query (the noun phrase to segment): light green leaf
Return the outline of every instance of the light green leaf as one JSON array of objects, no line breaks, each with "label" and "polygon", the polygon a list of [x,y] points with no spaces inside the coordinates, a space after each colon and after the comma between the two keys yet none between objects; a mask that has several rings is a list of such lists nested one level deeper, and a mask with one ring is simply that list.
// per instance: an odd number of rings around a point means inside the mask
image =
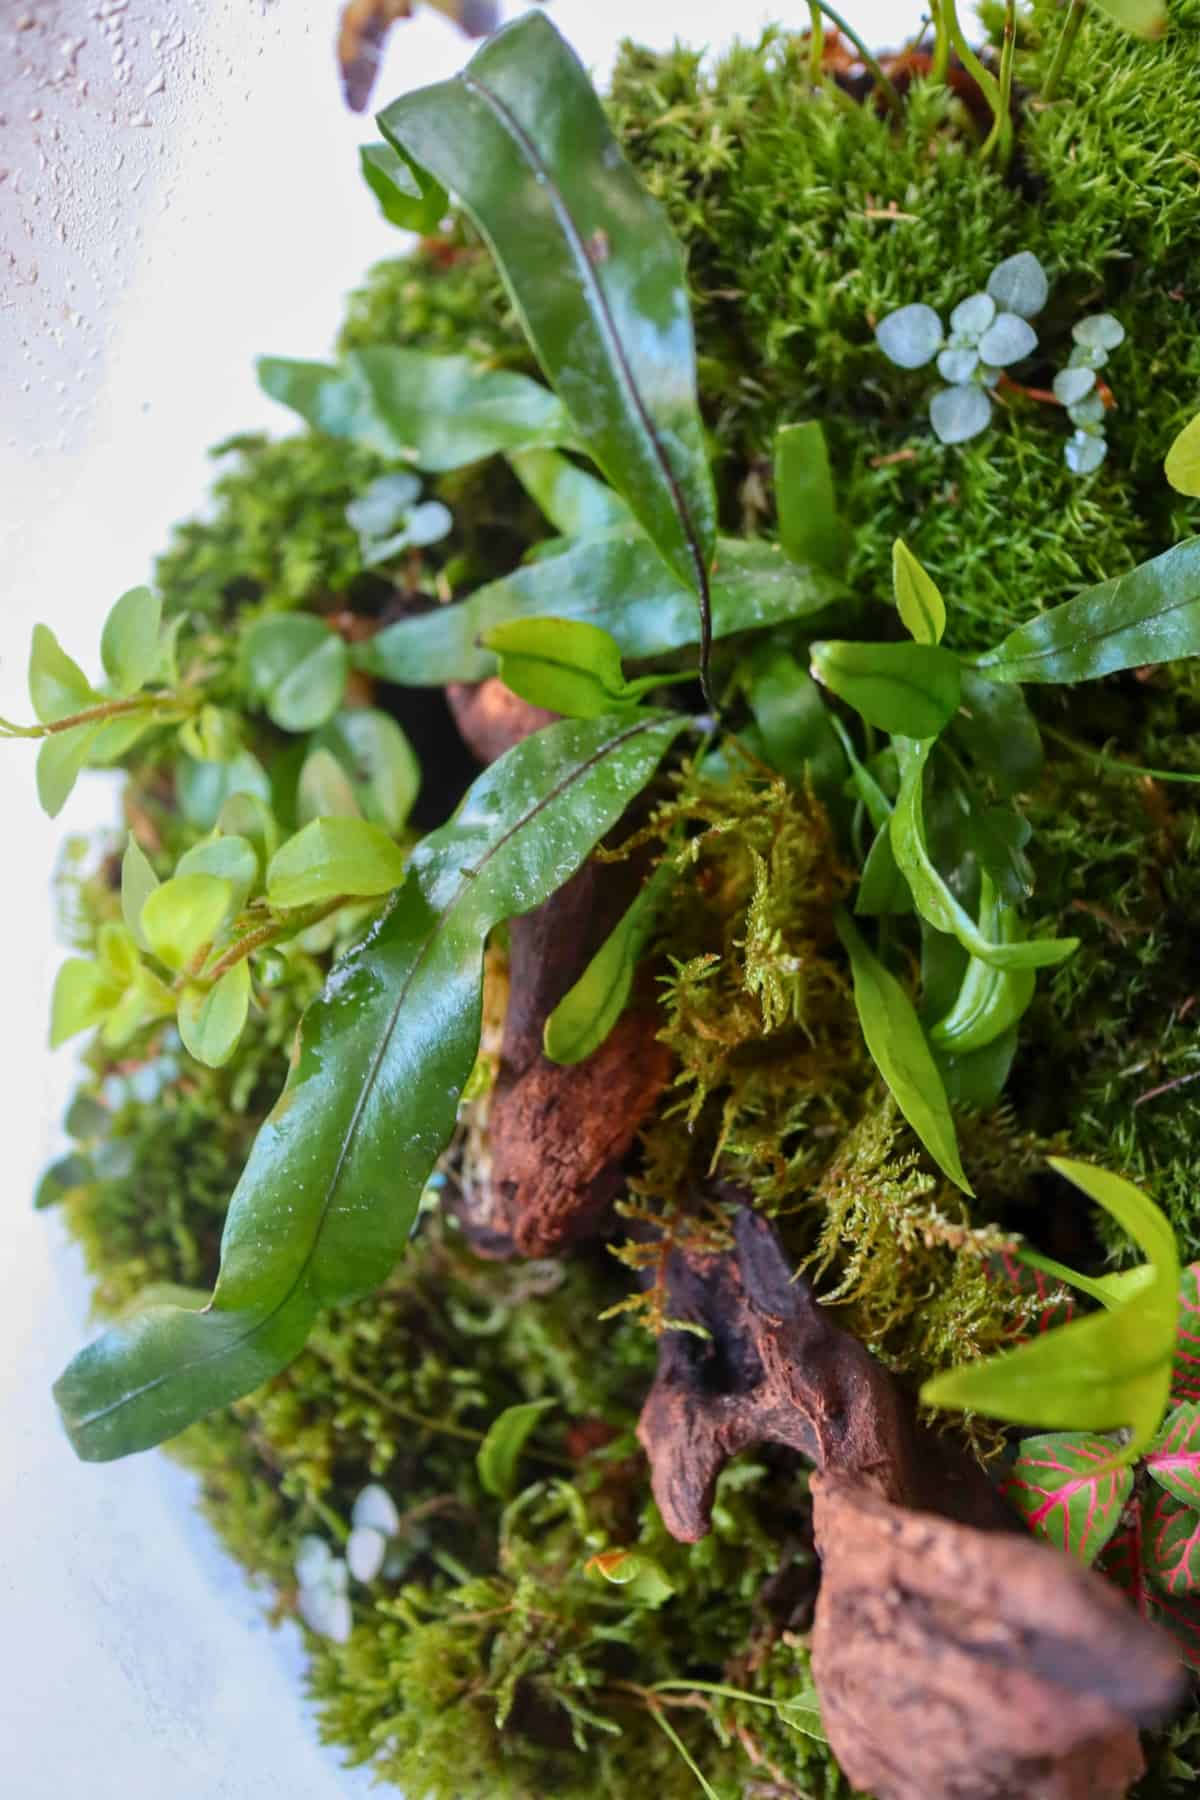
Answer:
[{"label": "light green leaf", "polygon": [[39,622],[33,629],[28,679],[31,702],[37,719],[44,724],[54,723],[99,703],[103,697],[93,688],[77,664],[62,649],[50,628]]},{"label": "light green leaf", "polygon": [[198,874],[216,876],[228,882],[231,890],[231,912],[239,911],[259,882],[259,860],[253,845],[245,838],[233,834],[215,837],[194,846],[179,859],[175,871],[176,878]]},{"label": "light green leaf", "polygon": [[891,822],[892,844],[897,865],[906,877],[919,913],[939,930],[955,937],[971,955],[998,969],[1038,968],[1060,963],[1078,948],[1078,939],[1072,938],[1001,942],[989,937],[964,908],[935,867],[927,847],[923,806],[923,776],[933,745],[931,739],[920,743],[899,736],[894,742],[901,768],[901,784]]},{"label": "light green leaf", "polygon": [[961,1165],[954,1124],[940,1075],[914,1009],[902,986],[871,952],[847,913],[840,908],[835,915],[835,927],[851,961],[855,1002],[868,1051],[907,1121],[942,1171],[968,1195],[973,1192]]},{"label": "light green leaf", "polygon": [[917,643],[938,644],[944,633],[946,622],[945,604],[939,588],[900,537],[893,543],[893,581],[896,606],[904,625]]},{"label": "light green leaf", "polygon": [[670,861],[660,863],[629,908],[584,969],[580,977],[552,1011],[543,1028],[543,1053],[558,1064],[573,1064],[584,1060],[608,1037],[628,1002],[639,958],[652,933],[664,898],[677,878],[677,871]]},{"label": "light green leaf", "polygon": [[1039,615],[977,661],[978,670],[993,682],[1071,683],[1096,679],[1122,670],[1200,655],[1200,537],[1191,537],[1122,576],[1108,580]]},{"label": "light green leaf", "polygon": [[582,66],[548,18],[532,12],[491,37],[456,79],[404,95],[378,116],[383,136],[454,191],[489,243],[541,365],[567,408],[583,446],[624,499],[672,570],[700,601],[702,670],[708,664],[708,573],[715,543],[715,500],[697,402],[694,345],[682,255],[662,209],[649,197],[622,152]]},{"label": "light green leaf", "polygon": [[230,795],[222,804],[216,822],[216,829],[222,836],[243,838],[251,845],[261,866],[264,870],[280,843],[280,829],[266,802],[257,793],[237,792]]},{"label": "light green leaf", "polygon": [[476,1058],[479,1041],[484,944],[496,923],[537,907],[570,877],[646,784],[685,721],[668,715],[650,715],[617,725],[612,720],[558,724],[516,746],[479,777],[451,821],[416,848],[403,887],[379,927],[343,959],[306,1015],[285,1092],[261,1130],[228,1211],[217,1290],[204,1312],[154,1305],[129,1315],[74,1360],[55,1390],[76,1451],[87,1460],[103,1460],[148,1447],[276,1374],[301,1349],[319,1307],[350,1301],[383,1282],[405,1247],[424,1185],[455,1126],[458,1100]]},{"label": "light green leaf", "polygon": [[238,755],[242,746],[241,720],[227,709],[206,703],[198,713],[184,722],[179,728],[179,743],[184,752],[198,761],[229,762]]},{"label": "light green leaf", "polygon": [[[960,1057],[979,1050],[995,1041],[1019,1021],[1033,999],[1037,972],[1031,967],[1004,969],[972,956],[952,1008],[928,1031],[929,1041],[935,1050]],[[1000,895],[986,872],[982,877],[979,928],[985,939],[1001,945],[1021,942],[1022,932],[1015,907]]]},{"label": "light green leaf", "polygon": [[552,447],[570,440],[570,425],[560,400],[527,376],[504,370],[490,370],[463,356],[436,356],[422,351],[386,346],[347,353],[341,367],[264,357],[257,364],[259,384],[269,396],[299,413],[314,429],[331,436],[351,439],[383,456],[432,473],[451,470],[495,454],[535,447]]},{"label": "light green leaf", "polygon": [[312,750],[306,758],[300,772],[296,795],[296,815],[301,824],[323,817],[362,817],[352,782],[333,753],[323,747]]},{"label": "light green leaf", "polygon": [[659,1562],[641,1551],[629,1550],[615,1550],[600,1553],[590,1558],[585,1567],[586,1573],[623,1589],[630,1600],[655,1609],[675,1594],[675,1586]]},{"label": "light green leaf", "polygon": [[494,1418],[478,1451],[476,1461],[480,1481],[486,1492],[500,1499],[509,1499],[515,1490],[520,1456],[526,1442],[542,1415],[557,1404],[552,1398],[511,1405]]},{"label": "light green leaf", "polygon": [[569,538],[591,535],[614,529],[627,529],[634,523],[629,508],[617,493],[566,457],[552,450],[527,450],[510,455],[510,463],[520,482],[556,530]]},{"label": "light green leaf", "polygon": [[36,761],[36,781],[39,800],[43,810],[51,817],[56,817],[68,799],[78,776],[86,764],[104,728],[103,724],[82,724],[45,738],[40,744]]},{"label": "light green leaf", "polygon": [[136,693],[155,675],[160,659],[161,599],[145,586],[130,590],[118,599],[105,619],[101,637],[101,658],[104,669],[117,695],[126,696]]},{"label": "light green leaf", "polygon": [[1167,454],[1165,461],[1165,474],[1170,485],[1179,492],[1192,498],[1200,498],[1200,414],[1178,433]]},{"label": "light green leaf", "polygon": [[916,643],[868,643],[852,641],[822,641],[810,645],[811,672],[815,678],[856,709],[867,722],[887,732],[915,738],[931,738],[939,734],[955,712],[960,698],[960,666],[957,656],[937,645]]},{"label": "light green leaf", "polygon": [[1095,0],[1099,9],[1121,28],[1134,35],[1148,39],[1160,37],[1166,28],[1168,14],[1164,0]]},{"label": "light green leaf", "polygon": [[205,988],[195,984],[185,985],[179,998],[178,1025],[183,1044],[190,1054],[203,1064],[215,1068],[223,1067],[234,1054],[248,1015],[251,987],[248,961],[243,960],[233,965],[212,987]]},{"label": "light green leaf", "polygon": [[[582,620],[609,631],[629,662],[654,657],[698,642],[699,625],[693,593],[674,578],[648,541],[638,533],[618,532],[580,541],[549,561],[525,565],[510,576],[476,590],[467,600],[391,625],[355,649],[354,662],[373,676],[407,685],[440,686],[453,681],[479,681],[496,672],[496,658],[477,645],[481,634],[511,619],[550,616]],[[842,585],[822,572],[800,569],[769,544],[721,539],[714,568],[711,593],[714,639],[819,614],[845,595]]]},{"label": "light green leaf", "polygon": [[776,1711],[781,1722],[817,1741],[826,1744],[828,1740],[821,1715],[818,1696],[815,1688],[810,1681],[807,1688],[789,1700],[776,1703]]},{"label": "light green leaf", "polygon": [[314,819],[280,847],[267,870],[267,898],[273,906],[288,909],[324,902],[341,896],[372,897],[388,893],[404,879],[405,855],[382,828],[360,818],[332,817]]},{"label": "light green leaf", "polygon": [[360,146],[360,166],[363,177],[378,201],[384,217],[394,226],[428,236],[436,230],[448,207],[448,198],[444,189],[423,170],[388,144],[378,143]]},{"label": "light green leaf", "polygon": [[338,761],[362,815],[397,837],[404,829],[420,789],[421,771],[417,756],[401,728],[387,713],[369,708],[356,708],[339,713],[312,741],[314,750],[326,750]]},{"label": "light green leaf", "polygon": [[846,530],[837,513],[835,493],[824,430],[818,421],[809,421],[782,427],[776,434],[774,474],[780,541],[787,556],[800,565],[809,564],[838,576],[846,561]]},{"label": "light green leaf", "polygon": [[234,890],[231,881],[210,873],[196,872],[174,877],[158,886],[145,900],[141,913],[141,926],[147,944],[160,961],[173,971],[183,971],[191,968],[217,935],[233,910]]},{"label": "light green leaf", "polygon": [[631,704],[636,696],[633,686],[624,680],[619,648],[612,636],[601,628],[582,621],[550,617],[511,621],[484,632],[480,642],[498,656],[500,677],[515,693],[532,704],[569,716],[589,719]]},{"label": "light green leaf", "polygon": [[186,756],[180,757],[175,764],[175,784],[176,798],[185,821],[201,831],[212,830],[226,805],[235,796],[250,795],[267,805],[271,798],[271,784],[260,762],[250,752],[244,752],[229,763],[196,761]]},{"label": "light green leaf", "polygon": [[854,909],[857,916],[875,917],[909,915],[913,910],[912,894],[905,879],[896,862],[889,827],[886,823],[877,832],[862,868]]},{"label": "light green leaf", "polygon": [[1158,1208],[1132,1183],[1087,1163],[1054,1158],[1050,1165],[1083,1191],[1122,1225],[1146,1255],[1153,1275],[1138,1285],[1124,1284],[1111,1308],[1047,1332],[1015,1349],[944,1373],[925,1383],[920,1395],[924,1404],[976,1411],[1014,1423],[1080,1431],[1129,1430],[1130,1440],[1113,1450],[1114,1467],[1131,1463],[1152,1443],[1169,1399],[1178,1305],[1179,1263],[1172,1227]]},{"label": "light green leaf", "polygon": [[100,1024],[121,998],[122,987],[99,962],[73,956],[62,964],[56,977],[51,1004],[50,1047],[56,1048],[78,1033]]},{"label": "light green leaf", "polygon": [[101,1036],[106,1048],[121,1049],[151,1020],[174,1017],[176,1012],[176,996],[146,965],[141,965],[102,1026]]},{"label": "light green leaf", "polygon": [[256,621],[242,637],[241,656],[251,694],[264,703],[269,717],[283,730],[294,732],[310,731],[325,723],[338,710],[344,693],[348,664],[346,644],[329,626],[311,614],[272,615]]}]

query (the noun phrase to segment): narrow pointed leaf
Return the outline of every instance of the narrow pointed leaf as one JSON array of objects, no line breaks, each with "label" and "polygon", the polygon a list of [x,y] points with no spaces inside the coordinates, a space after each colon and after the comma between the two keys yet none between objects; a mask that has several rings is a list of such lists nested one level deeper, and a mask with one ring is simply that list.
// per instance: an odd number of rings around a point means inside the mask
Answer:
[{"label": "narrow pointed leaf", "polygon": [[122,915],[128,928],[142,948],[149,948],[140,921],[145,902],[160,884],[151,864],[135,837],[130,832],[122,861],[121,890]]},{"label": "narrow pointed leaf", "polygon": [[1172,1494],[1159,1494],[1146,1521],[1145,1556],[1147,1569],[1155,1586],[1173,1598],[1200,1594],[1200,1512],[1181,1504]]},{"label": "narrow pointed leaf", "polygon": [[620,149],[583,67],[550,21],[535,12],[506,27],[483,47],[457,79],[403,96],[378,117],[385,137],[455,192],[490,244],[542,367],[570,413],[583,446],[625,500],[674,573],[696,594],[701,612],[701,667],[708,665],[708,571],[715,545],[715,501],[697,403],[694,344],[681,252],[661,208],[644,190]]},{"label": "narrow pointed leaf", "polygon": [[1079,940],[1072,938],[1001,942],[973,920],[934,865],[926,841],[923,795],[924,771],[934,744],[900,737],[894,741],[901,768],[901,784],[891,821],[891,836],[897,864],[908,881],[919,913],[938,930],[955,937],[972,956],[999,969],[1029,969],[1057,964],[1073,953]]},{"label": "narrow pointed leaf", "polygon": [[946,726],[958,706],[960,694],[959,660],[950,652],[934,644],[828,641],[814,643],[810,649],[812,674],[879,729],[916,739],[933,738]]},{"label": "narrow pointed leaf", "polygon": [[77,664],[61,647],[54,633],[45,624],[36,624],[33,631],[28,676],[30,698],[36,716],[41,723],[48,724],[73,715],[96,703],[102,698],[91,685]]},{"label": "narrow pointed leaf", "polygon": [[639,958],[652,933],[662,902],[678,874],[671,861],[661,863],[573,985],[547,1018],[542,1035],[545,1056],[560,1064],[573,1064],[584,1060],[608,1037],[628,1002]]},{"label": "narrow pointed leaf", "polygon": [[454,1128],[458,1100],[474,1063],[479,1042],[484,944],[496,923],[537,907],[570,877],[650,778],[684,721],[659,713],[617,727],[610,721],[560,723],[517,746],[480,775],[452,820],[416,849],[404,884],[382,924],[340,962],[302,1024],[295,1059],[283,1094],[259,1134],[227,1215],[218,1285],[204,1312],[154,1305],[130,1315],[78,1356],[57,1384],[56,1396],[78,1454],[101,1461],[148,1447],[260,1384],[298,1353],[319,1308],[353,1299],[379,1284],[403,1252],[425,1183]]},{"label": "narrow pointed leaf", "polygon": [[[677,581],[645,538],[629,531],[583,540],[548,561],[523,566],[512,575],[477,590],[467,600],[388,627],[355,649],[354,661],[363,670],[382,679],[413,686],[440,686],[453,681],[481,681],[496,671],[496,658],[478,645],[479,636],[494,626],[512,619],[546,616],[585,620],[606,630],[616,639],[624,658],[635,662],[698,642],[699,623],[693,594]],[[846,592],[832,577],[797,567],[769,544],[720,539],[712,586],[713,634],[715,639],[821,613]]]},{"label": "narrow pointed leaf", "polygon": [[800,564],[810,564],[837,576],[845,565],[847,534],[838,514],[832,474],[823,427],[815,420],[780,428],[775,439],[774,479],[780,542],[787,557]]},{"label": "narrow pointed leaf", "polygon": [[633,522],[629,507],[614,490],[563,455],[551,450],[528,450],[511,454],[509,461],[519,480],[556,530],[567,537],[578,537],[629,527]]},{"label": "narrow pointed leaf", "polygon": [[1200,1264],[1193,1263],[1182,1270],[1180,1282],[1176,1344],[1172,1378],[1172,1398],[1175,1402],[1200,1400]]},{"label": "narrow pointed leaf", "polygon": [[[929,1031],[929,1042],[938,1051],[961,1056],[985,1047],[1018,1022],[1032,1001],[1037,977],[1033,968],[1005,969],[972,955],[953,1006]],[[985,873],[982,879],[979,929],[989,941],[1002,945],[1020,942],[1022,935],[1016,909],[999,895],[990,879]]]},{"label": "narrow pointed leaf", "polygon": [[267,870],[267,897],[273,906],[288,909],[323,903],[341,896],[372,897],[386,894],[403,881],[406,864],[404,854],[383,829],[360,818],[335,816],[314,819],[280,847]]},{"label": "narrow pointed leaf", "polygon": [[1187,1506],[1200,1509],[1200,1403],[1182,1403],[1168,1417],[1161,1432],[1145,1457],[1147,1470],[1160,1487]]},{"label": "narrow pointed leaf", "polygon": [[886,823],[877,832],[863,865],[855,905],[855,915],[866,917],[900,916],[913,912],[912,893],[896,862],[889,828]]},{"label": "narrow pointed leaf", "polygon": [[902,986],[872,953],[846,913],[835,913],[835,927],[851,961],[855,1001],[867,1048],[905,1118],[943,1172],[967,1194],[973,1193],[961,1164],[955,1129],[940,1075],[914,1009]]},{"label": "narrow pointed leaf", "polygon": [[476,1458],[479,1477],[485,1491],[500,1499],[509,1499],[515,1490],[520,1456],[526,1442],[542,1415],[557,1404],[552,1398],[516,1404],[505,1409],[491,1423]]},{"label": "narrow pointed leaf", "polygon": [[127,592],[114,604],[104,623],[101,639],[101,661],[116,693],[123,696],[135,693],[154,676],[161,657],[160,638],[162,615],[162,600],[145,586]]},{"label": "narrow pointed leaf", "polygon": [[447,211],[448,199],[445,190],[422,169],[400,154],[390,144],[376,143],[360,146],[360,169],[365,181],[377,200],[384,217],[395,226],[427,236],[434,232]]},{"label": "narrow pointed leaf", "polygon": [[1123,670],[1200,655],[1200,537],[1191,537],[1126,574],[1107,581],[1046,612],[1009,635],[999,646],[977,660],[978,670],[992,681],[1067,684],[1094,679]]},{"label": "narrow pointed leaf", "polygon": [[1133,1470],[1114,1461],[1115,1445],[1110,1439],[1079,1433],[1061,1433],[1026,1439],[1002,1491],[1033,1532],[1085,1563],[1093,1563],[1118,1528],[1125,1505],[1133,1489]]},{"label": "narrow pointed leaf", "polygon": [[896,538],[893,547],[893,581],[896,606],[904,625],[917,643],[938,645],[944,633],[946,621],[946,609],[940,590],[901,538]]}]

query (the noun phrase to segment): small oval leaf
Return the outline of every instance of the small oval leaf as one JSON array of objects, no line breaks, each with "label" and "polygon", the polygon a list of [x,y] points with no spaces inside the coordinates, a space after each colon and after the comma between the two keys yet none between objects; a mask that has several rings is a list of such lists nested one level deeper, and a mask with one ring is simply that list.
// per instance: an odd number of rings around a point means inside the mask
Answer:
[{"label": "small oval leaf", "polygon": [[935,645],[941,642],[946,623],[946,609],[940,589],[902,540],[898,537],[893,543],[893,581],[896,606],[902,620],[913,639],[918,643]]},{"label": "small oval leaf", "polygon": [[118,599],[105,620],[101,637],[101,657],[104,669],[118,695],[125,696],[136,693],[155,675],[160,659],[160,637],[162,618],[162,600],[145,586],[128,591]]},{"label": "small oval leaf", "polygon": [[232,909],[234,892],[231,882],[213,874],[197,872],[172,878],[155,889],[145,900],[141,914],[141,927],[150,950],[171,970],[181,971],[191,968],[217,935]]},{"label": "small oval leaf", "polygon": [[959,705],[961,685],[958,657],[938,645],[922,643],[882,644],[832,640],[817,642],[810,647],[812,675],[857,710],[866,721],[884,731],[916,739],[936,737],[945,726]]},{"label": "small oval leaf", "polygon": [[333,817],[313,820],[282,845],[267,870],[267,897],[272,905],[286,910],[321,903],[343,896],[364,898],[382,895],[397,887],[404,878],[405,860],[403,853],[383,829],[362,819]]},{"label": "small oval leaf", "polygon": [[212,1068],[222,1067],[229,1061],[237,1047],[248,1015],[251,987],[248,962],[243,960],[233,965],[212,987],[206,989],[194,984],[186,985],[181,993],[178,1008],[178,1024],[181,1038],[187,1051],[200,1062]]},{"label": "small oval leaf", "polygon": [[477,1453],[477,1467],[481,1484],[488,1493],[500,1499],[509,1499],[515,1490],[519,1458],[526,1442],[543,1414],[558,1404],[552,1398],[509,1406],[493,1420]]}]

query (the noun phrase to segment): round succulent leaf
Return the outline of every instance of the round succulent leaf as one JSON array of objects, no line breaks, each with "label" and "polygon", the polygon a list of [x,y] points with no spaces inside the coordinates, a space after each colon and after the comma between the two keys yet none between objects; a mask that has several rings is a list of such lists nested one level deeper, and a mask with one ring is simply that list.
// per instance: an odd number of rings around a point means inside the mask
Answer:
[{"label": "round succulent leaf", "polygon": [[293,1569],[299,1585],[303,1587],[316,1585],[326,1572],[332,1560],[332,1552],[327,1542],[315,1534],[306,1534],[298,1543],[293,1562]]},{"label": "round succulent leaf", "polygon": [[1173,1596],[1194,1595],[1200,1588],[1200,1514],[1194,1508],[1183,1505],[1172,1495],[1162,1493],[1147,1518],[1144,1551],[1146,1567],[1156,1587]]},{"label": "round succulent leaf", "polygon": [[979,348],[981,360],[991,365],[1005,367],[1029,355],[1037,345],[1037,335],[1032,326],[1023,318],[1012,312],[1001,312],[980,339]]},{"label": "round succulent leaf", "polygon": [[300,1615],[306,1625],[316,1634],[339,1644],[347,1643],[352,1631],[352,1612],[347,1595],[327,1584],[301,1588],[298,1603]]},{"label": "round succulent leaf", "polygon": [[362,1489],[356,1498],[352,1508],[351,1519],[353,1527],[369,1527],[387,1537],[393,1536],[399,1531],[400,1519],[394,1502],[387,1490],[377,1483],[371,1483]]},{"label": "round succulent leaf", "polygon": [[1067,415],[1072,424],[1078,427],[1094,427],[1103,423],[1105,416],[1104,404],[1098,393],[1091,392],[1082,400],[1067,407]]},{"label": "round succulent leaf", "polygon": [[951,347],[940,352],[937,359],[937,370],[945,381],[953,385],[958,385],[970,381],[979,362],[979,354],[975,348]]},{"label": "round succulent leaf", "polygon": [[1046,1434],[1026,1439],[1002,1491],[1032,1531],[1086,1564],[1094,1561],[1116,1531],[1133,1486],[1133,1472],[1126,1466],[1115,1466],[1118,1449],[1111,1439],[1092,1434],[1068,1432]]},{"label": "round succulent leaf", "polygon": [[997,312],[997,302],[989,293],[977,292],[970,295],[953,309],[949,320],[951,331],[955,336],[965,339],[977,339],[992,324]]},{"label": "round succulent leaf", "polygon": [[1055,376],[1053,383],[1053,390],[1055,397],[1063,406],[1068,407],[1078,403],[1095,388],[1096,374],[1093,369],[1077,366],[1064,369]]},{"label": "round succulent leaf", "polygon": [[935,393],[930,404],[929,418],[935,435],[943,444],[952,445],[968,441],[986,430],[991,418],[992,402],[980,387],[968,385],[944,388]]},{"label": "round succulent leaf", "polygon": [[1048,297],[1049,287],[1047,276],[1037,256],[1024,250],[1004,260],[993,270],[986,284],[987,292],[1000,308],[1028,319],[1042,310]]},{"label": "round succulent leaf", "polygon": [[1118,347],[1125,340],[1125,329],[1113,315],[1107,314],[1088,315],[1072,327],[1072,336],[1076,343],[1083,346],[1108,352]]},{"label": "round succulent leaf", "polygon": [[940,319],[933,308],[923,303],[911,303],[885,316],[876,327],[876,340],[884,355],[897,366],[907,369],[922,368],[932,360],[945,339]]},{"label": "round succulent leaf", "polygon": [[350,1574],[355,1580],[365,1584],[374,1580],[382,1570],[387,1552],[387,1538],[373,1526],[357,1526],[351,1531],[345,1547],[345,1560]]},{"label": "round succulent leaf", "polygon": [[1087,368],[1098,370],[1108,362],[1107,352],[1101,347],[1077,344],[1073,346],[1068,359],[1068,368]]},{"label": "round succulent leaf", "polygon": [[1069,469],[1077,475],[1086,475],[1094,472],[1101,466],[1107,454],[1107,444],[1103,435],[1096,435],[1085,428],[1078,428],[1067,443],[1064,450],[1064,457]]},{"label": "round succulent leaf", "polygon": [[1146,1466],[1149,1473],[1162,1488],[1187,1506],[1200,1509],[1200,1404],[1184,1401],[1169,1415],[1158,1438],[1147,1453]]}]

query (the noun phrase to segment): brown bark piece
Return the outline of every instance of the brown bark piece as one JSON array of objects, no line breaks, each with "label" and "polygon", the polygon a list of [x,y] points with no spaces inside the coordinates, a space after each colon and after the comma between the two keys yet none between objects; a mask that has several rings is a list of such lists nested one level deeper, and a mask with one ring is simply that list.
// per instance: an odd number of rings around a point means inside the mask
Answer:
[{"label": "brown bark piece", "polygon": [[489,764],[535,731],[557,720],[559,715],[521,699],[497,677],[493,676],[478,684],[452,683],[445,688],[446,697],[462,737],[479,761]]},{"label": "brown bark piece", "polygon": [[813,1636],[813,1671],[830,1744],[850,1781],[884,1800],[1116,1800],[1143,1769],[1134,1725],[1159,1720],[1182,1695],[1183,1676],[1168,1640],[1137,1617],[1114,1588],[1075,1561],[1023,1537],[983,1533],[926,1512],[908,1511],[846,1477],[828,1473],[813,1477],[814,1533],[823,1568]]}]

